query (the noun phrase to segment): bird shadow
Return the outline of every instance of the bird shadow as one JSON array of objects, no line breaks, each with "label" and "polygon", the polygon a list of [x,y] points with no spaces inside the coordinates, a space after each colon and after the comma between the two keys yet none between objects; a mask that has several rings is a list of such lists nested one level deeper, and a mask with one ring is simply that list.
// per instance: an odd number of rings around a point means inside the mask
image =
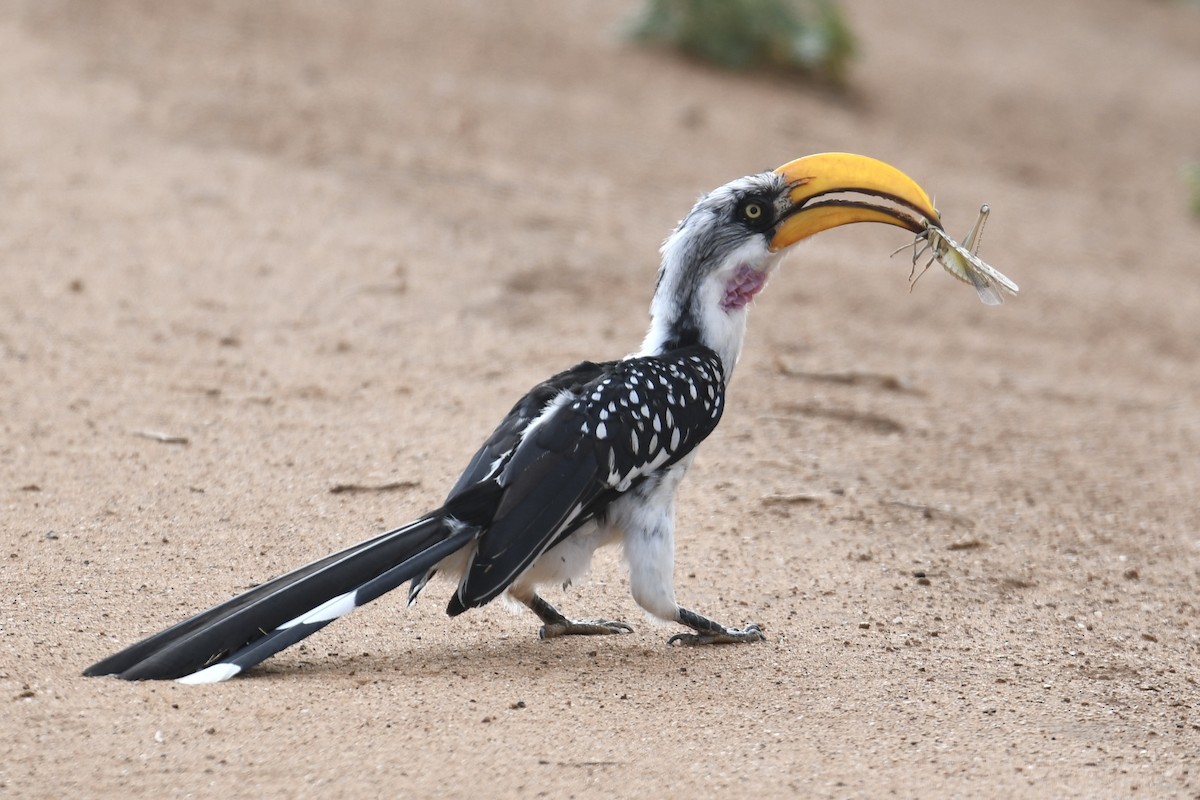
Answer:
[{"label": "bird shadow", "polygon": [[532,630],[528,635],[472,636],[456,641],[414,641],[383,652],[344,654],[332,652],[304,653],[277,658],[246,673],[238,680],[318,680],[324,683],[344,678],[358,682],[382,680],[398,673],[408,677],[476,679],[490,680],[517,672],[535,671],[543,675],[575,675],[609,669],[629,669],[638,664],[649,666],[674,665],[693,649],[667,645],[670,630],[655,628],[640,633],[592,637],[572,637],[543,641]]}]

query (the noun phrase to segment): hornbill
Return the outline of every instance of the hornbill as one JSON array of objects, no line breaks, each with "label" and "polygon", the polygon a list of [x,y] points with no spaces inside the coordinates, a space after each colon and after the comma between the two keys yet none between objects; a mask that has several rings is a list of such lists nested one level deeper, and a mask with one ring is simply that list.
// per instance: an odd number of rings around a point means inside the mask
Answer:
[{"label": "hornbill", "polygon": [[737,179],[701,197],[662,245],[649,329],[638,352],[616,361],[581,363],[540,383],[519,400],[470,461],[441,506],[412,522],[278,577],[131,646],[89,667],[84,674],[203,683],[226,680],[306,637],[337,618],[409,581],[410,604],[436,572],[458,582],[446,610],[451,617],[505,594],[528,607],[542,622],[540,637],[631,632],[625,622],[569,620],[536,593],[540,584],[568,584],[588,570],[593,552],[603,544],[622,543],[633,599],[652,616],[691,629],[670,637],[669,644],[751,643],[764,638],[761,626],[728,627],[677,604],[673,585],[675,496],[699,446],[723,416],[725,390],[743,345],[748,309],[791,245],[820,231],[852,222],[879,221],[919,233],[940,220],[926,192],[895,167],[863,156],[833,153],[798,158],[772,171]]}]

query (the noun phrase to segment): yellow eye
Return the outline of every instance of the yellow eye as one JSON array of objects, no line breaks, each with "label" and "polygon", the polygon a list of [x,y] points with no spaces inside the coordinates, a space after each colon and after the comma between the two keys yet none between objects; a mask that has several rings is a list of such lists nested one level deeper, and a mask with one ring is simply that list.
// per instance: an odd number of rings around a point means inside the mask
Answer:
[{"label": "yellow eye", "polygon": [[768,201],[758,197],[751,197],[741,201],[736,210],[736,218],[753,231],[762,232],[770,229],[774,222],[774,208]]}]

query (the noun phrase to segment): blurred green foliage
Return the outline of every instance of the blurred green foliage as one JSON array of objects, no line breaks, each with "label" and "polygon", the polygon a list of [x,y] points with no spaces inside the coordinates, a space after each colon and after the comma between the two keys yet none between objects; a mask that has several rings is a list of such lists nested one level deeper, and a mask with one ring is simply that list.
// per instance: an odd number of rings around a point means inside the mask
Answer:
[{"label": "blurred green foliage", "polygon": [[730,69],[770,68],[803,72],[842,83],[855,50],[854,38],[835,0],[648,0],[644,10],[631,32],[636,40],[672,46],[696,57]]},{"label": "blurred green foliage", "polygon": [[1185,168],[1185,179],[1190,189],[1191,201],[1190,199],[1192,213],[1200,218],[1200,163],[1194,163]]}]

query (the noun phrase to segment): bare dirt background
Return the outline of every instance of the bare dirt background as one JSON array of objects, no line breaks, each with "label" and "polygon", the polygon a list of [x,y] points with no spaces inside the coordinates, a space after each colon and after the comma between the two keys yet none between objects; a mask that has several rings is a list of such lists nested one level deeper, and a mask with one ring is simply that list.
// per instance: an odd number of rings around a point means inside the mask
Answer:
[{"label": "bare dirt background", "polygon": [[[633,2],[184,3],[33,0],[0,5],[0,797],[613,796],[1200,796],[1200,517],[1196,501],[1200,472],[1200,224],[1188,217],[1182,166],[1200,158],[1200,14],[1194,6],[1146,0],[848,3],[863,52],[848,98],[773,78],[734,76],[624,45],[616,35]],[[409,612],[392,596],[265,664],[253,677],[206,689],[79,678],[89,662],[254,583],[412,517],[437,502],[482,435],[532,382],[579,359],[621,356],[641,341],[659,242],[700,191],[800,155],[834,148],[891,160],[933,191],[954,233],[963,234],[983,200],[994,208],[983,254],[1023,285],[1021,298],[992,310],[938,271],[907,294],[900,231],[863,225],[822,235],[793,256],[758,303],[724,423],[705,448],[682,493],[677,571],[680,599],[729,623],[763,622],[771,639],[759,646],[684,651],[663,646],[671,631],[645,622],[628,596],[617,553],[601,556],[590,584],[550,596],[568,613],[629,618],[635,636],[539,643],[534,619],[495,607],[446,622],[443,586]],[[393,491],[330,493],[337,484],[393,485]],[[137,435],[149,431],[187,438],[176,445]]]}]

